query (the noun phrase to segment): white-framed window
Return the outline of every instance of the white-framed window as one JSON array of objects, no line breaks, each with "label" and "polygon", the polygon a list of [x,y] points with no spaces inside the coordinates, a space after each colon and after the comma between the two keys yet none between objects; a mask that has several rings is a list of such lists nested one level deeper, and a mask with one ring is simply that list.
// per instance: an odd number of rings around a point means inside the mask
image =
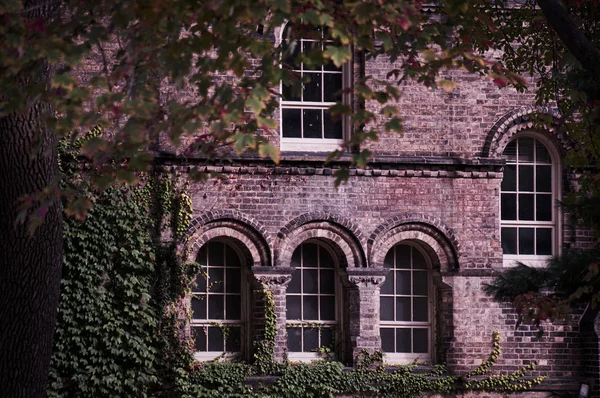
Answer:
[{"label": "white-framed window", "polygon": [[297,361],[317,359],[321,357],[319,351],[335,352],[336,334],[340,332],[339,307],[338,293],[341,289],[335,259],[329,249],[316,241],[307,241],[299,246],[292,255],[291,266],[295,268],[290,282],[287,288],[286,299],[287,318],[286,325],[288,340],[288,359]]},{"label": "white-framed window", "polygon": [[551,152],[539,136],[523,135],[511,141],[504,150],[503,156],[506,160],[500,194],[501,241],[505,266],[509,266],[521,262],[534,266],[544,265],[547,260],[558,251],[558,211],[555,204],[559,190],[557,171],[557,155]]},{"label": "white-framed window", "polygon": [[299,61],[299,53],[310,58],[311,51],[318,47],[322,48],[332,41],[326,40],[322,31],[314,31],[305,37],[295,40],[290,40],[287,30],[292,28],[288,24],[283,30],[282,36],[284,51],[283,67],[292,70],[295,77],[302,82],[300,91],[294,90],[294,86],[281,84],[280,123],[281,150],[314,151],[330,151],[340,147],[347,135],[348,126],[346,118],[333,118],[326,109],[338,101],[349,102],[349,96],[344,90],[350,87],[350,68],[348,63],[341,67],[337,67],[331,62],[324,65],[315,66]]},{"label": "white-framed window", "polygon": [[192,312],[192,320],[191,324],[194,341],[195,357],[200,360],[211,360],[221,356],[230,356],[237,355],[241,352],[245,310],[243,303],[246,292],[245,275],[245,269],[240,255],[233,246],[224,241],[218,240],[211,240],[200,249],[196,260],[201,268],[192,290],[191,306]]},{"label": "white-framed window", "polygon": [[414,361],[428,361],[432,360],[433,324],[433,294],[431,266],[427,256],[415,245],[404,242],[395,245],[387,254],[384,261],[384,266],[390,269],[380,290],[380,332],[382,349],[386,354],[385,360],[390,363],[406,363]]}]

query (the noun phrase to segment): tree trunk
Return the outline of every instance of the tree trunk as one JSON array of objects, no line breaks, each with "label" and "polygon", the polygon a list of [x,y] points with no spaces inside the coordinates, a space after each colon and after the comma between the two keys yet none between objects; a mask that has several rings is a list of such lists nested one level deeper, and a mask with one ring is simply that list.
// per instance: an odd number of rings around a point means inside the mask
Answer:
[{"label": "tree trunk", "polygon": [[[49,106],[39,103],[33,103],[22,113],[14,113],[0,119],[0,336],[0,396],[13,398],[24,397],[42,397],[46,395],[46,386],[59,298],[62,258],[62,209],[57,186],[58,167],[57,156],[57,137],[43,126],[42,119]],[[28,222],[16,223],[18,201],[22,196],[39,193],[45,190],[48,194],[47,213],[41,225],[32,233],[28,232]],[[30,76],[39,82],[47,81],[49,74],[48,67],[41,61]]]}]

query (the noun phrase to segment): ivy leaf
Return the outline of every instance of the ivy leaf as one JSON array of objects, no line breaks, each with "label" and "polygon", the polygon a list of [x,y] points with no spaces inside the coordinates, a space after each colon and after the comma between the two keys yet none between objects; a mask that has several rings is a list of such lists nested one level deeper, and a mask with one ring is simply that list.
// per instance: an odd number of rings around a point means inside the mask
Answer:
[{"label": "ivy leaf", "polygon": [[279,149],[269,142],[264,142],[258,145],[258,152],[261,157],[265,157],[268,156],[274,163],[278,164],[280,160],[280,153]]},{"label": "ivy leaf", "polygon": [[328,45],[323,53],[325,57],[332,60],[337,67],[341,67],[346,61],[350,60],[351,56],[350,48],[347,46],[336,46]]},{"label": "ivy leaf", "polygon": [[403,131],[403,127],[401,118],[395,117],[385,123],[385,130],[386,132],[393,131],[400,133],[404,132]]}]

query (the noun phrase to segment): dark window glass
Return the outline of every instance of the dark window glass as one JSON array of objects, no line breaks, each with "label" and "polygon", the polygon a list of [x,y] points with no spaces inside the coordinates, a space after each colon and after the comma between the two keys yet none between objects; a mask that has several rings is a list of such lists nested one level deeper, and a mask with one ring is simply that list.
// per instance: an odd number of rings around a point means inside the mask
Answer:
[{"label": "dark window glass", "polygon": [[396,352],[403,353],[408,353],[412,352],[411,329],[405,328],[397,328],[396,331]]},{"label": "dark window glass", "polygon": [[428,298],[414,297],[413,300],[414,308],[413,317],[413,321],[418,322],[427,322],[429,318],[428,315]]},{"label": "dark window glass", "polygon": [[427,265],[426,261],[424,257],[419,250],[413,248],[412,253],[412,264],[414,269],[427,269]]},{"label": "dark window glass", "polygon": [[208,333],[208,351],[224,351],[224,339],[222,331],[219,327],[207,327]]},{"label": "dark window glass", "polygon": [[411,268],[411,247],[407,245],[397,245],[396,248],[396,268]]},{"label": "dark window glass", "polygon": [[503,252],[505,254],[517,254],[517,228],[503,227],[501,229],[501,240]]},{"label": "dark window glass", "polygon": [[327,347],[331,349],[335,348],[334,347],[335,336],[332,328],[331,328],[324,327],[320,329],[321,339],[320,346],[323,347]]},{"label": "dark window glass", "polygon": [[196,297],[192,297],[192,303],[191,301],[192,307],[193,319],[206,319],[207,310],[206,309],[206,301],[207,299],[205,295],[197,295],[197,299]]},{"label": "dark window glass", "polygon": [[291,319],[295,320],[298,319],[302,319],[301,314],[301,296],[292,296],[288,295],[286,298],[287,319]]},{"label": "dark window glass", "polygon": [[331,321],[335,320],[335,296],[320,296],[320,312],[321,320],[326,320]]},{"label": "dark window glass", "polygon": [[305,352],[312,352],[319,348],[319,328],[305,328],[303,332],[303,341],[304,345],[303,350]]},{"label": "dark window glass", "polygon": [[206,280],[206,276],[204,272],[200,272],[195,279],[196,283],[193,289],[196,292],[206,292],[207,285]]},{"label": "dark window glass", "polygon": [[552,228],[536,228],[536,255],[552,255]]},{"label": "dark window glass", "polygon": [[303,318],[301,319],[308,320],[319,320],[318,313],[318,296],[303,296]]},{"label": "dark window glass", "polygon": [[226,339],[226,351],[231,352],[237,352],[241,351],[241,327],[236,327],[230,326],[229,328],[228,335]]},{"label": "dark window glass", "polygon": [[536,140],[536,162],[541,163],[551,163],[551,159],[549,153],[547,149],[541,142]]},{"label": "dark window glass", "polygon": [[389,272],[385,278],[386,278],[380,289],[380,293],[383,294],[394,294],[394,272]]},{"label": "dark window glass", "polygon": [[314,48],[318,48],[319,43],[310,41],[304,41],[303,39],[302,43],[302,47],[303,47],[302,51],[306,56],[306,57],[310,58],[309,62],[305,62],[303,65],[303,69],[306,70],[318,70],[322,67],[316,63],[311,62],[313,61],[311,51]]},{"label": "dark window glass", "polygon": [[241,265],[239,257],[232,247],[226,244],[225,247],[226,263],[226,267],[237,268],[241,267]]},{"label": "dark window glass", "polygon": [[519,179],[519,191],[524,192],[522,191],[533,192],[534,190],[534,166],[519,166],[518,181]]},{"label": "dark window glass", "polygon": [[427,272],[421,271],[422,272],[415,271],[413,274],[413,295],[428,295],[428,277]]},{"label": "dark window glass", "polygon": [[301,109],[282,109],[282,131],[283,137],[290,138],[302,138],[301,125]]},{"label": "dark window glass", "polygon": [[409,298],[398,297],[396,300],[396,321],[412,321],[411,312],[411,299]]},{"label": "dark window glass", "polygon": [[196,351],[200,351],[204,352],[207,351],[206,335],[203,327],[195,327],[191,330],[193,330],[194,346],[194,350]]},{"label": "dark window glass", "polygon": [[394,298],[390,297],[380,297],[380,310],[381,320],[388,321],[394,321]]},{"label": "dark window glass", "polygon": [[396,271],[396,295],[411,295],[411,271]]},{"label": "dark window glass", "polygon": [[318,277],[319,271],[316,269],[304,269],[303,272],[303,293],[318,293]]},{"label": "dark window glass", "polygon": [[292,278],[287,288],[287,292],[290,293],[301,293],[301,276],[302,270],[300,269],[296,269],[292,274]]},{"label": "dark window glass", "polygon": [[517,194],[509,193],[511,194],[503,193],[501,195],[501,220],[516,220],[517,210],[516,202]]},{"label": "dark window glass", "polygon": [[534,221],[534,194],[518,194],[518,202],[519,200],[518,208],[519,220],[527,220]]},{"label": "dark window glass", "polygon": [[536,221],[552,221],[552,198],[551,194],[537,194],[536,197]]},{"label": "dark window glass", "polygon": [[414,328],[413,331],[413,351],[416,353],[428,353],[429,349],[428,350],[429,340],[428,329],[424,328]]},{"label": "dark window glass", "polygon": [[552,188],[551,179],[551,166],[536,166],[536,192],[551,192]]},{"label": "dark window glass", "polygon": [[[214,293],[220,293],[224,292],[224,268],[209,268],[209,292]],[[214,263],[210,263],[211,265]],[[221,265],[222,267],[222,260]]]},{"label": "dark window glass", "polygon": [[301,250],[297,249],[296,249],[293,254],[291,260],[291,267],[296,268],[301,266]]},{"label": "dark window glass", "polygon": [[501,185],[501,191],[516,191],[516,165],[506,165],[504,168],[503,179]]},{"label": "dark window glass", "polygon": [[387,254],[384,260],[384,267],[389,268],[395,267],[394,266],[394,251],[392,248]]},{"label": "dark window glass", "polygon": [[322,109],[304,109],[303,112],[304,134],[304,138],[322,138]]},{"label": "dark window glass", "polygon": [[523,137],[518,139],[518,162],[534,162],[534,139],[527,137]]},{"label": "dark window glass", "polygon": [[226,295],[226,320],[237,320],[241,319],[241,295]]},{"label": "dark window glass", "polygon": [[218,266],[220,267],[224,266],[224,243],[218,242],[210,242],[208,245],[208,256],[209,266]]},{"label": "dark window glass", "polygon": [[325,294],[331,294],[335,293],[335,277],[334,270],[330,269],[321,269],[320,272],[320,293]]},{"label": "dark window glass", "polygon": [[519,228],[519,254],[534,254],[534,228]]},{"label": "dark window glass", "polygon": [[335,102],[341,100],[342,80],[342,73],[325,73],[324,76],[324,92],[325,96],[324,101],[327,102]]},{"label": "dark window glass", "polygon": [[224,319],[224,295],[208,295],[208,303],[209,319]]},{"label": "dark window glass", "polygon": [[517,143],[515,139],[514,141],[510,142],[505,148],[503,155],[507,160],[508,161],[516,161],[517,147]]},{"label": "dark window glass", "polygon": [[306,102],[323,102],[322,97],[322,73],[305,73],[305,78],[303,96],[304,94],[303,100]]},{"label": "dark window glass", "polygon": [[287,328],[288,340],[288,350],[291,352],[302,352],[302,329],[297,327],[293,327],[291,328]]},{"label": "dark window glass", "polygon": [[380,334],[381,338],[382,350],[385,352],[391,353],[395,352],[395,330],[392,328],[380,328]]},{"label": "dark window glass", "polygon": [[302,247],[303,263],[303,267],[318,267],[318,252],[319,246],[315,244],[303,244]]},{"label": "dark window glass", "polygon": [[329,139],[343,139],[343,126],[341,118],[333,119],[330,114],[326,111],[324,111],[324,138]]},{"label": "dark window glass", "polygon": [[325,268],[335,268],[334,260],[327,250],[321,247],[318,247],[320,259],[319,257],[320,264],[319,262],[320,267]]},{"label": "dark window glass", "polygon": [[226,288],[228,293],[241,293],[241,270],[238,268],[227,268],[226,271]]},{"label": "dark window glass", "polygon": [[[285,101],[300,101],[301,99],[300,94],[302,86],[296,82],[295,83],[287,82],[282,84],[282,99]],[[294,73],[292,74],[299,80],[301,75]]]}]

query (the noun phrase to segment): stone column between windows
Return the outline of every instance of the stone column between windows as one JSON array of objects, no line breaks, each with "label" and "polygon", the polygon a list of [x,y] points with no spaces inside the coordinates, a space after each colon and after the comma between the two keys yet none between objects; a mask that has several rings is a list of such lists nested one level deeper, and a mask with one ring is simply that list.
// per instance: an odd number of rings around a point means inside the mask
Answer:
[{"label": "stone column between windows", "polygon": [[385,280],[385,276],[389,270],[382,268],[366,268],[354,269],[348,268],[346,271],[349,283],[346,288],[346,296],[348,308],[348,323],[349,343],[348,352],[352,357],[352,361],[356,366],[356,360],[359,353],[364,349],[371,353],[381,350],[380,325],[380,287]]},{"label": "stone column between windows", "polygon": [[264,294],[260,293],[264,289],[271,291],[275,307],[274,310],[276,318],[276,332],[274,346],[274,359],[278,362],[282,362],[286,359],[287,349],[286,320],[286,293],[287,287],[292,277],[293,269],[286,267],[273,267],[261,266],[252,268],[254,279],[253,283],[254,297],[253,303],[252,318],[250,322],[252,330],[251,335],[252,341],[260,341],[264,339],[265,312],[265,303]]}]

